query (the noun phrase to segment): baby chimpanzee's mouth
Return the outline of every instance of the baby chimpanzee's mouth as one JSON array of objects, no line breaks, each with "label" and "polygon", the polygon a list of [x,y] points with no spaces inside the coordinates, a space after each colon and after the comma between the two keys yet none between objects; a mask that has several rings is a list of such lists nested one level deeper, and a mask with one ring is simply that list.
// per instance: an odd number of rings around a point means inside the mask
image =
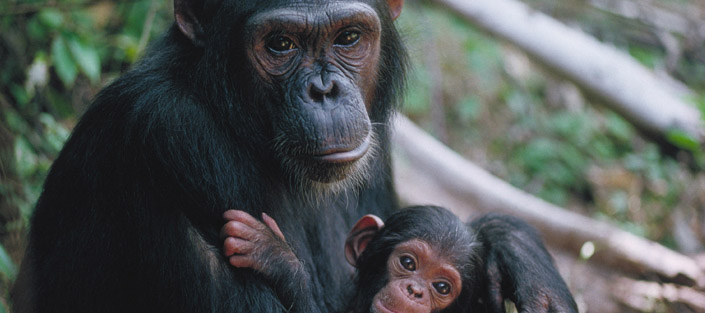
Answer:
[{"label": "baby chimpanzee's mouth", "polygon": [[372,306],[373,306],[371,311],[375,313],[398,313],[387,308],[381,300],[378,300],[374,302]]}]

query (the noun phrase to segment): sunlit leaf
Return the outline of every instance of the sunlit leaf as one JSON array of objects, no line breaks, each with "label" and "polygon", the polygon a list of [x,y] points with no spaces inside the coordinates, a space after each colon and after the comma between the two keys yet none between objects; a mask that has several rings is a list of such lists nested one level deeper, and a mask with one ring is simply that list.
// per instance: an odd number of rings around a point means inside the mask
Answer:
[{"label": "sunlit leaf", "polygon": [[594,243],[590,241],[586,241],[582,246],[580,250],[580,258],[583,260],[587,260],[591,258],[594,254],[596,249]]},{"label": "sunlit leaf", "polygon": [[610,113],[607,117],[606,122],[606,126],[609,133],[618,139],[629,143],[634,135],[632,125],[625,121],[623,118],[616,114]]},{"label": "sunlit leaf", "polygon": [[52,58],[55,71],[65,86],[69,87],[73,86],[78,73],[77,65],[72,58],[70,52],[67,47],[65,42],[62,37],[56,37],[52,44]]},{"label": "sunlit leaf", "polygon": [[53,153],[58,153],[61,149],[68,138],[70,133],[67,129],[57,122],[52,115],[45,113],[41,113],[38,118],[45,128],[44,139],[51,149]]},{"label": "sunlit leaf", "polygon": [[464,122],[470,122],[474,121],[479,117],[481,106],[481,100],[477,97],[467,97],[458,104],[457,108],[460,118]]},{"label": "sunlit leaf", "polygon": [[54,8],[43,8],[38,14],[39,21],[44,25],[52,29],[56,29],[60,27],[63,23],[63,16],[61,12]]},{"label": "sunlit leaf", "polygon": [[17,273],[17,270],[15,265],[2,245],[0,243],[0,271],[3,275],[13,281]]},{"label": "sunlit leaf", "polygon": [[691,151],[698,151],[700,148],[700,143],[694,138],[688,134],[680,130],[672,130],[668,132],[667,137],[668,141],[680,148],[685,149]]},{"label": "sunlit leaf", "polygon": [[68,45],[71,52],[82,73],[83,73],[94,83],[98,82],[100,77],[100,59],[96,49],[95,48],[84,43],[75,38],[71,38],[68,42]]},{"label": "sunlit leaf", "polygon": [[17,164],[17,171],[21,177],[26,177],[30,176],[36,172],[38,161],[38,157],[35,152],[32,146],[26,139],[22,137],[18,137],[15,142],[15,157]]},{"label": "sunlit leaf", "polygon": [[28,132],[29,128],[26,121],[12,108],[8,108],[3,110],[4,117],[4,121],[0,120],[0,123],[6,123],[10,130],[16,133],[23,133]]},{"label": "sunlit leaf", "polygon": [[19,86],[20,85],[12,84],[14,85],[10,86],[10,91],[20,108],[23,108],[31,99],[31,98],[23,87]]}]

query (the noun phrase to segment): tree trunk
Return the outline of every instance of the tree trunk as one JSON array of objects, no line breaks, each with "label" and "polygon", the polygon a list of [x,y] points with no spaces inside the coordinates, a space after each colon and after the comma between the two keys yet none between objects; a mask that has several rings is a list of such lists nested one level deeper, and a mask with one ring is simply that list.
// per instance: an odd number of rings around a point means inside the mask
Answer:
[{"label": "tree trunk", "polygon": [[542,14],[515,0],[434,0],[460,15],[468,21],[482,29],[517,46],[535,60],[551,70],[575,83],[589,94],[602,100],[606,106],[619,113],[646,134],[660,138],[666,138],[674,131],[682,132],[701,143],[705,142],[705,128],[699,111],[681,100],[682,95],[676,95],[674,91],[667,89],[654,73],[617,49],[603,44],[582,32],[568,27],[546,15]]}]

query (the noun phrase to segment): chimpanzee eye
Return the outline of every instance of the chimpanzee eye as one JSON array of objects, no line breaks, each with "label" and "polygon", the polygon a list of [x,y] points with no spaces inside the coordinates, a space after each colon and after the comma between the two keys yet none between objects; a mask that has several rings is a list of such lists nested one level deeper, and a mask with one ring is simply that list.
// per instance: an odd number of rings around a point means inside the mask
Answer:
[{"label": "chimpanzee eye", "polygon": [[414,261],[411,257],[407,256],[404,256],[400,257],[400,263],[404,269],[411,271],[415,271],[416,269],[416,265]]},{"label": "chimpanzee eye", "polygon": [[293,40],[285,36],[279,36],[274,36],[266,42],[266,47],[272,51],[277,52],[284,52],[295,49],[298,47],[294,44]]},{"label": "chimpanzee eye", "polygon": [[360,32],[354,31],[346,31],[336,38],[334,43],[335,45],[344,46],[349,46],[353,45],[358,42],[358,41],[360,37]]},{"label": "chimpanzee eye", "polygon": [[446,295],[450,293],[451,289],[451,285],[445,282],[436,282],[434,283],[433,284],[434,289],[435,288],[437,292],[443,295]]}]

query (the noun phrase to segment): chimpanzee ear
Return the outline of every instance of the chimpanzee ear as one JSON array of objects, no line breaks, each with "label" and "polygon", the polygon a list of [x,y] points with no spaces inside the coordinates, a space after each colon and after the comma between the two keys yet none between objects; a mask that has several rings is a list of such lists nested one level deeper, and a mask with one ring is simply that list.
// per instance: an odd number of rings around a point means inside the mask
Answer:
[{"label": "chimpanzee ear", "polygon": [[182,33],[194,43],[198,46],[203,46],[203,30],[196,13],[196,5],[202,2],[201,1],[193,0],[174,0],[174,15],[178,26]]},{"label": "chimpanzee ear", "polygon": [[345,251],[346,259],[350,265],[356,266],[357,260],[360,255],[366,248],[370,241],[379,230],[383,228],[384,224],[380,218],[374,215],[365,215],[354,225],[346,240],[345,247]]},{"label": "chimpanzee ear", "polygon": [[400,16],[404,2],[404,0],[387,0],[390,11],[390,15],[393,21],[394,20],[395,20]]}]

